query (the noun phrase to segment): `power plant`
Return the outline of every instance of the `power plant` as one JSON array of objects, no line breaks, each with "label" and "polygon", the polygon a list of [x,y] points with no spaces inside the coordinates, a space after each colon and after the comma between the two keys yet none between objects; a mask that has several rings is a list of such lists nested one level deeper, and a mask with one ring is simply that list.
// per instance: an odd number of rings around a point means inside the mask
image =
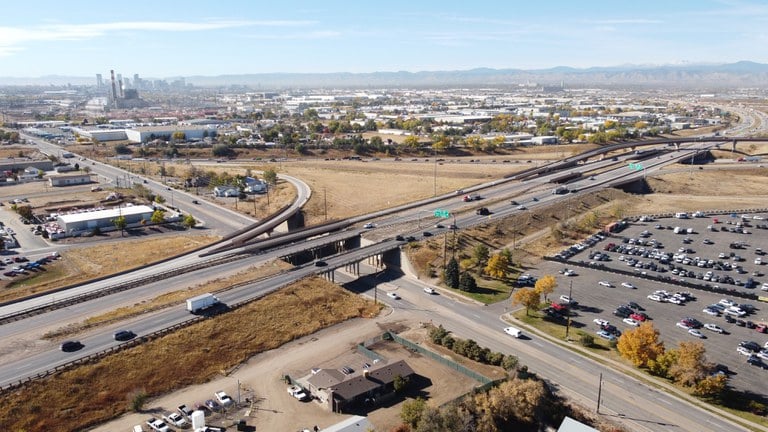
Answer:
[{"label": "power plant", "polygon": [[[123,84],[122,75],[118,73],[116,81],[115,71],[110,69],[111,87],[111,92],[109,96],[109,107],[119,109],[142,108],[148,105],[145,101],[140,98],[137,89],[125,89]],[[135,74],[134,84],[137,82],[138,74]]]}]

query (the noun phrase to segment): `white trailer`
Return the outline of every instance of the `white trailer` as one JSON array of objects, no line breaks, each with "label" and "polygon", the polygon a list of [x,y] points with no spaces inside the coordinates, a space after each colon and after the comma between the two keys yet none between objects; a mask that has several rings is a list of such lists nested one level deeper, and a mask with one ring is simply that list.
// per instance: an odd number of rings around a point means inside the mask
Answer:
[{"label": "white trailer", "polygon": [[220,302],[217,297],[210,293],[206,293],[189,299],[187,299],[186,303],[188,311],[192,313],[196,313],[204,309],[214,306]]}]

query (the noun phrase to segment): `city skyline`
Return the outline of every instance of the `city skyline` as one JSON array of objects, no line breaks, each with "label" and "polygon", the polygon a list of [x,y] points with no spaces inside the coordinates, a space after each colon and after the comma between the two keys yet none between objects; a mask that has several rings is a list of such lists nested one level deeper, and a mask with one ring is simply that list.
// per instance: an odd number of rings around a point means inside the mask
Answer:
[{"label": "city skyline", "polygon": [[182,76],[275,73],[309,73],[465,70],[480,68],[513,69],[543,69],[561,66],[580,68],[626,65],[670,65],[736,62],[742,60],[768,63],[768,51],[754,48],[768,44],[768,3],[723,0],[664,2],[653,0],[637,4],[553,1],[544,5],[528,2],[485,2],[445,4],[434,1],[407,3],[402,1],[374,4],[331,1],[320,4],[305,2],[256,3],[233,1],[217,4],[190,2],[180,5],[140,0],[123,4],[98,3],[66,9],[51,1],[36,2],[34,11],[27,5],[16,3],[4,6],[5,24],[0,27],[0,56],[4,67],[0,75],[8,77],[33,77],[50,75],[106,77],[111,68],[129,77],[136,73],[146,78]]}]

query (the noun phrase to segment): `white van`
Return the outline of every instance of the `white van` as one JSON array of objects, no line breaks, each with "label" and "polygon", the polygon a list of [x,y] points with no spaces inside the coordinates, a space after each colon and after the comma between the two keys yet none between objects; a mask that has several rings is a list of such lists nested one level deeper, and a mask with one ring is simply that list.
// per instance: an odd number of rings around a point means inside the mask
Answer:
[{"label": "white van", "polygon": [[504,327],[504,332],[516,338],[521,338],[522,334],[521,330],[514,327],[506,327],[505,329]]}]

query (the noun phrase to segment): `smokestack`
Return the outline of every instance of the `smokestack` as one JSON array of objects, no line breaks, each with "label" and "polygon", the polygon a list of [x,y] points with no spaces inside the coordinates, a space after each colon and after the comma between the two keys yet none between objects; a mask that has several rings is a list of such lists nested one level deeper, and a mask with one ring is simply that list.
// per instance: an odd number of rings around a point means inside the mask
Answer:
[{"label": "smokestack", "polygon": [[124,96],[124,91],[122,79],[121,79],[118,81],[120,93],[120,97],[123,98]]},{"label": "smokestack", "polygon": [[112,98],[112,102],[116,104],[117,98],[117,94],[114,70],[110,70],[111,78],[111,88],[112,92],[111,94]]}]

